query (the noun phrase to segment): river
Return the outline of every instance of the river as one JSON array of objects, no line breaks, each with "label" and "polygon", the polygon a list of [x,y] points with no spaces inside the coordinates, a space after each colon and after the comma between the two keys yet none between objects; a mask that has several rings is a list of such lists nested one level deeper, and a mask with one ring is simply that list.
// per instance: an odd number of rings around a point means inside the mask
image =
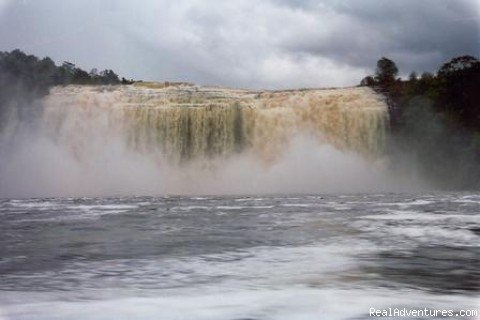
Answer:
[{"label": "river", "polygon": [[[380,193],[376,194],[336,194],[251,196],[63,198],[0,199],[0,319],[139,319],[198,320],[369,319],[371,310],[395,308],[462,311],[479,308],[480,298],[480,193]],[[402,319],[427,319],[420,317],[406,317]]]}]

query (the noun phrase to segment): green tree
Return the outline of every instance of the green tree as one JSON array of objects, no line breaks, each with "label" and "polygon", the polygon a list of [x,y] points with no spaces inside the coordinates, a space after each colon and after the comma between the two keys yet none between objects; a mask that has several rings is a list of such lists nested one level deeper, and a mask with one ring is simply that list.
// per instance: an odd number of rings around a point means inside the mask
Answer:
[{"label": "green tree", "polygon": [[414,71],[412,71],[409,76],[409,81],[410,81],[414,82],[418,80],[418,76],[416,72]]},{"label": "green tree", "polygon": [[441,86],[439,92],[439,105],[442,111],[445,111],[458,120],[462,126],[471,128],[480,131],[480,61],[472,56],[460,56],[442,65],[438,72],[438,78]]},{"label": "green tree", "polygon": [[79,68],[76,68],[73,75],[72,79],[72,83],[77,84],[89,84],[93,81],[92,80],[89,74],[85,71]]},{"label": "green tree", "polygon": [[375,85],[375,79],[371,76],[367,76],[363,78],[360,83],[360,86],[367,86],[371,87]]},{"label": "green tree", "polygon": [[75,72],[75,64],[65,61],[64,61],[62,65],[63,66],[58,67],[57,71],[55,75],[55,84],[58,85],[67,85],[71,83]]},{"label": "green tree", "polygon": [[120,82],[120,80],[117,74],[111,70],[105,70],[99,73],[102,79],[101,83],[109,85],[119,84]]},{"label": "green tree", "polygon": [[391,60],[385,57],[382,57],[377,63],[375,78],[380,85],[385,86],[391,85],[391,84],[395,82],[395,78],[398,73],[398,69],[395,63]]},{"label": "green tree", "polygon": [[472,56],[467,55],[454,58],[448,62],[442,65],[437,74],[441,77],[447,77],[458,73],[462,71],[467,69],[471,69],[477,67],[480,61]]}]

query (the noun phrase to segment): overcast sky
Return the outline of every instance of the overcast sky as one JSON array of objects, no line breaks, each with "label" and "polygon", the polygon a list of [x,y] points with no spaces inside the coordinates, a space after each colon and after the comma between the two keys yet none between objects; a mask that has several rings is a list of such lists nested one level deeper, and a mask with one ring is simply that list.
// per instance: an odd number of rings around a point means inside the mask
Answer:
[{"label": "overcast sky", "polygon": [[148,80],[179,80],[205,84],[255,88],[288,88],[356,85],[366,74],[373,73],[376,61],[384,55],[395,61],[404,76],[411,71],[434,71],[444,62],[455,56],[467,54],[480,56],[480,0],[404,0],[398,1],[376,0],[327,0],[323,1],[297,0],[231,0],[225,1],[187,0],[0,0],[0,51],[18,48],[41,57],[48,55],[57,62],[68,60],[87,70],[111,68],[124,77]]}]

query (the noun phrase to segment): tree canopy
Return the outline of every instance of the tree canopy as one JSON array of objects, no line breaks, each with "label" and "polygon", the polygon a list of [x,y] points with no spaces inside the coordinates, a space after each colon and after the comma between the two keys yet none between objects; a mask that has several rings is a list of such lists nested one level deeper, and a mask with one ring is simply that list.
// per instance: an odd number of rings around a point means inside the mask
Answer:
[{"label": "tree canopy", "polygon": [[399,158],[403,157],[407,154],[413,153],[424,174],[434,180],[443,182],[445,185],[466,188],[480,188],[480,61],[472,56],[465,55],[456,57],[445,63],[435,73],[423,72],[419,78],[416,72],[412,72],[407,80],[395,79],[398,69],[393,61],[384,57],[378,61],[375,77],[368,76],[361,80],[360,85],[373,87],[387,96],[390,107],[391,130],[394,138],[401,147]]},{"label": "tree canopy", "polygon": [[79,68],[73,63],[66,61],[60,66],[56,66],[52,59],[48,57],[40,59],[33,55],[28,55],[20,50],[16,49],[10,52],[0,52],[0,80],[5,86],[10,82],[20,82],[28,89],[40,89],[54,85],[58,85],[79,84],[84,85],[88,84],[93,85],[111,85],[120,84],[121,82],[118,76],[113,70],[108,69],[98,72],[94,68],[90,73]]},{"label": "tree canopy", "polygon": [[379,60],[378,60],[376,69],[375,78],[379,83],[384,84],[389,84],[394,82],[396,77],[398,73],[398,69],[395,63],[391,60],[385,57],[383,57]]}]

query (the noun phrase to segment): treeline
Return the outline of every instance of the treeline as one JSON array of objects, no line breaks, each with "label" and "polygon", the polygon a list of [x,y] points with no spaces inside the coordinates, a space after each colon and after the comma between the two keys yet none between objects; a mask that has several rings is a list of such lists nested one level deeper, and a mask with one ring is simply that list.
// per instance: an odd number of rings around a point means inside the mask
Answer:
[{"label": "treeline", "polygon": [[87,72],[69,62],[65,62],[59,67],[48,57],[41,59],[33,55],[28,55],[17,49],[10,52],[0,52],[0,128],[6,117],[6,113],[19,112],[17,109],[23,106],[30,105],[35,99],[46,95],[52,86],[61,85],[77,84],[82,85],[106,85],[129,84],[134,81],[123,78],[120,80],[117,74],[111,70],[104,70],[99,72],[95,69]]},{"label": "treeline", "polygon": [[412,72],[407,80],[397,78],[398,68],[392,60],[384,57],[378,61],[375,75],[365,77],[360,85],[370,86],[387,96],[390,109],[392,133],[392,158],[399,163],[401,159],[408,159],[412,163],[417,163],[421,172],[438,186],[445,188],[480,188],[480,60],[471,56],[459,56],[445,63],[434,73],[424,73],[419,76],[416,72]]},{"label": "treeline", "polygon": [[17,49],[10,52],[0,52],[0,81],[2,81],[2,85],[8,85],[7,81],[11,81],[21,83],[27,87],[40,90],[51,86],[58,85],[80,84],[81,85],[104,85],[129,84],[134,81],[123,78],[120,80],[118,76],[114,71],[107,69],[99,72],[96,68],[88,72],[77,67],[73,63],[65,61],[61,66],[57,66],[50,57],[46,57],[41,59],[33,55],[28,55]]}]

